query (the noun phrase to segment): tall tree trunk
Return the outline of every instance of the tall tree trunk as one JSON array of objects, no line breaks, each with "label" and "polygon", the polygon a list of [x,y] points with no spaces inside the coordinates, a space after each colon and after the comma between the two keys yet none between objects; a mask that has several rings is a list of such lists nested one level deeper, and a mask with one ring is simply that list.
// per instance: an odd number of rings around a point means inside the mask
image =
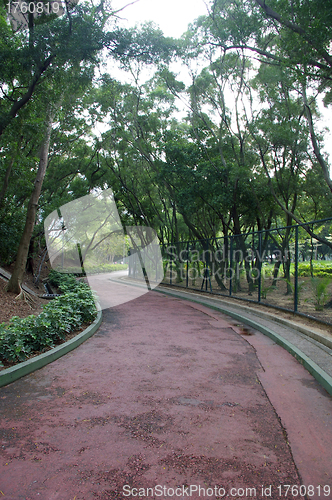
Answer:
[{"label": "tall tree trunk", "polygon": [[332,181],[330,176],[330,172],[328,164],[325,161],[321,153],[314,129],[314,127],[311,110],[307,100],[306,87],[304,83],[302,85],[302,94],[305,114],[308,122],[310,134],[311,141],[314,152],[320,166],[321,166],[324,178],[331,192],[332,192]]},{"label": "tall tree trunk", "polygon": [[7,291],[19,294],[21,291],[21,285],[25,271],[30,242],[34,227],[37,209],[42,186],[45,175],[48,162],[48,156],[52,126],[54,115],[54,111],[50,109],[48,114],[46,128],[43,142],[41,146],[39,160],[39,165],[32,193],[29,201],[25,225],[21,238],[15,264],[12,275],[7,286]]}]

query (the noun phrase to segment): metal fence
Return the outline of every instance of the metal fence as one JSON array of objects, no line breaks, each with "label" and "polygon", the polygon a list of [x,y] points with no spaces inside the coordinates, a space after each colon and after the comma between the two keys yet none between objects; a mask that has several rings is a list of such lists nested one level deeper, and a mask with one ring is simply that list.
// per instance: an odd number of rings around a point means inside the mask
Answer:
[{"label": "metal fence", "polygon": [[164,284],[212,293],[266,305],[314,318],[332,325],[332,218],[307,223],[211,239],[180,242],[162,246],[164,273]]}]

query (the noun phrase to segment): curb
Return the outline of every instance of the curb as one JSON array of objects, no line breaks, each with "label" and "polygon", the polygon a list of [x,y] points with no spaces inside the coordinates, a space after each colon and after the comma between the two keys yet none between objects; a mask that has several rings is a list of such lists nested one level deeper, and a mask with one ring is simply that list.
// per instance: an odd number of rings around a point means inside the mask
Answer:
[{"label": "curb", "polygon": [[33,358],[6,369],[0,372],[0,388],[11,383],[26,375],[31,373],[39,369],[52,362],[73,350],[85,341],[95,333],[99,327],[102,321],[102,314],[101,310],[98,310],[96,318],[92,324],[87,327],[84,331],[68,341],[44,353]]},{"label": "curb", "polygon": [[[306,327],[295,322],[282,317],[276,316],[272,320],[282,325],[287,326],[300,332],[322,344],[331,349],[332,349],[332,337],[331,339],[321,333],[316,329],[311,327]],[[251,309],[250,307],[239,304],[240,305],[233,306],[238,308],[251,313],[255,313],[259,316],[266,319],[271,319],[271,315],[263,311],[256,309]],[[227,300],[222,300],[220,301],[227,304]]]},{"label": "curb", "polygon": [[[195,297],[187,298],[172,291],[172,292],[166,290],[155,289],[160,293],[180,298],[180,299],[198,303],[215,310],[220,311],[233,318],[242,322],[266,335],[279,345],[285,349],[301,363],[313,376],[328,393],[332,396],[332,377],[323,370],[313,361],[299,349],[291,343],[269,328],[259,324],[252,320],[243,316],[239,313],[230,310],[222,305],[213,304],[209,304]],[[259,316],[259,311],[255,310]]]}]

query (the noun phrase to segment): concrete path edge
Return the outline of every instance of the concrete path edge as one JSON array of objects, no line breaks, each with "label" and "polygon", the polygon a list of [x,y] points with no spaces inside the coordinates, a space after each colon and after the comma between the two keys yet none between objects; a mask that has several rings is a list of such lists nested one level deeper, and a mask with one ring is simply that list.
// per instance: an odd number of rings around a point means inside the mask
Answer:
[{"label": "concrete path edge", "polygon": [[[332,396],[332,378],[313,361],[295,346],[279,335],[270,329],[243,316],[239,313],[230,310],[222,305],[210,304],[195,297],[183,297],[183,295],[177,295],[175,291],[171,292],[163,289],[155,289],[155,291],[180,298],[180,299],[198,303],[215,310],[222,312],[231,317],[259,331],[269,337],[279,345],[284,348],[299,361],[328,393]],[[259,311],[255,310],[255,314],[259,315]]]},{"label": "concrete path edge", "polygon": [[94,334],[98,329],[102,321],[102,311],[98,309],[96,320],[82,332],[68,341],[44,353],[33,358],[6,369],[0,372],[0,387],[7,385],[26,375],[31,373],[39,369],[52,362],[73,350]]}]

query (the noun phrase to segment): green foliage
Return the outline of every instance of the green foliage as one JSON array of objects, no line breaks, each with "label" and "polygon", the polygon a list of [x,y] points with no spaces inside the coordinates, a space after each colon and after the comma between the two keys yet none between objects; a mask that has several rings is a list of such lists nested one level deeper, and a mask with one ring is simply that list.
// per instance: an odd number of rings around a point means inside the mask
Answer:
[{"label": "green foliage", "polygon": [[62,291],[62,295],[43,307],[43,312],[37,316],[30,315],[26,318],[13,317],[8,324],[2,323],[0,326],[0,359],[12,362],[19,362],[24,360],[31,354],[35,352],[42,352],[54,346],[55,344],[64,340],[66,334],[76,329],[83,323],[87,323],[93,321],[96,316],[96,309],[93,297],[90,289],[87,284],[77,281],[74,276],[62,274],[52,271],[50,274],[50,281]]},{"label": "green foliage", "polygon": [[267,299],[267,294],[271,291],[275,289],[277,287],[270,285],[268,285],[265,279],[266,275],[266,271],[265,269],[263,273],[261,269],[261,297],[263,300]]},{"label": "green foliage", "polygon": [[311,282],[314,295],[314,303],[316,311],[322,311],[330,296],[330,294],[327,289],[332,279],[331,277],[327,277],[323,278],[312,278]]},{"label": "green foliage", "polygon": [[[300,304],[300,300],[302,299],[302,291],[303,293],[306,289],[306,283],[305,281],[299,282],[298,280],[297,291],[297,303]],[[293,296],[295,296],[295,283],[293,284],[291,280],[286,279],[287,287],[288,288],[292,291]],[[305,299],[305,303],[307,300],[309,299]],[[285,294],[288,295],[288,292]]]},{"label": "green foliage", "polygon": [[21,235],[22,230],[24,226],[24,215],[23,211],[16,207],[16,210],[13,209],[12,212],[8,212],[1,218],[0,223],[0,260],[1,264],[8,265],[12,263],[15,258],[19,243]]},{"label": "green foliage", "polygon": [[[270,0],[269,7],[279,15],[282,22],[265,12],[262,0],[210,0],[210,15],[197,19],[180,41],[168,38],[152,23],[126,30],[113,22],[110,4],[101,3],[72,5],[68,13],[47,23],[35,25],[33,35],[27,31],[14,33],[5,20],[5,6],[0,17],[0,69],[3,94],[0,100],[0,124],[4,119],[0,159],[0,259],[8,264],[15,258],[29,198],[34,182],[47,102],[59,103],[51,138],[49,163],[39,202],[35,235],[43,232],[43,221],[50,212],[96,188],[112,187],[123,226],[146,225],[155,228],[162,243],[242,233],[291,224],[291,219],[283,211],[282,206],[302,220],[309,221],[330,216],[331,195],[318,162],[310,151],[310,135],[303,107],[303,86],[306,87],[315,126],[319,117],[316,96],[326,96],[326,104],[331,101],[331,64],[326,57],[332,37],[332,0],[322,2]],[[95,260],[87,267],[89,273],[108,272],[122,268],[107,265],[122,251],[106,246],[110,243],[106,240],[94,253]],[[126,83],[118,82],[111,74],[95,72],[96,63],[107,50],[107,56],[117,60],[126,71]],[[191,84],[182,82],[182,72],[178,75],[171,71],[169,64],[175,54],[188,66]],[[14,115],[11,108],[24,97],[31,83],[32,74],[38,76],[32,97]],[[180,120],[175,112],[179,100],[186,102],[187,116]],[[315,267],[315,276],[326,277],[331,271]],[[144,81],[145,64],[154,74],[149,81]],[[280,246],[287,243],[287,231],[278,240]],[[104,133],[93,134],[98,121]],[[304,267],[299,276],[311,276]],[[317,136],[318,143],[322,143],[323,135]],[[302,256],[308,258],[309,246]],[[271,291],[262,287],[262,295]],[[251,63],[250,54],[257,60]]]},{"label": "green foliage", "polygon": [[[327,262],[325,263],[322,262],[318,263],[314,263],[313,266],[313,273],[315,277],[323,278],[326,277],[331,277],[332,279],[332,262]],[[311,275],[311,271],[310,262],[305,262],[307,263],[299,263],[298,266],[298,276],[301,277],[310,277]]]},{"label": "green foliage", "polygon": [[112,39],[113,56],[121,61],[124,66],[129,63],[134,59],[147,64],[157,63],[161,61],[170,60],[171,55],[175,52],[176,48],[175,40],[165,37],[160,29],[151,23],[144,23],[139,30],[137,28],[127,29],[117,29],[108,36]]}]

